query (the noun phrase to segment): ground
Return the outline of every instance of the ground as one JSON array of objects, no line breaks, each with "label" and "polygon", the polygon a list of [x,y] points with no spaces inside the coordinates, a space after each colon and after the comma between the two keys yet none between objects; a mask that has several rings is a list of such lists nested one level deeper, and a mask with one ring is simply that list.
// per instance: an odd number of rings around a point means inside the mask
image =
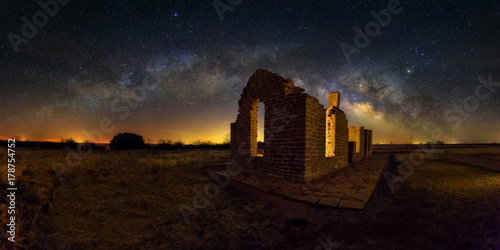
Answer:
[{"label": "ground", "polygon": [[[204,248],[214,249],[226,248],[335,249],[500,249],[500,174],[492,170],[444,161],[437,155],[426,155],[424,164],[417,166],[395,185],[392,193],[384,176],[379,180],[371,197],[363,210],[340,209],[309,204],[266,193],[232,180],[226,188],[214,188],[207,170],[224,164],[229,161],[230,152],[225,150],[133,151],[95,151],[88,155],[59,182],[51,166],[53,162],[65,163],[67,154],[65,150],[30,150],[21,148],[16,151],[20,223],[16,243],[18,248],[68,249],[137,248],[147,249]],[[6,173],[2,170],[1,195],[6,196]],[[394,162],[384,168],[396,174],[398,162]],[[5,205],[2,205],[2,225],[6,224]],[[11,244],[0,238],[2,248],[10,248]],[[0,154],[1,161],[6,162],[6,147]],[[184,207],[184,217],[179,208]],[[5,233],[5,225],[0,232]]]}]

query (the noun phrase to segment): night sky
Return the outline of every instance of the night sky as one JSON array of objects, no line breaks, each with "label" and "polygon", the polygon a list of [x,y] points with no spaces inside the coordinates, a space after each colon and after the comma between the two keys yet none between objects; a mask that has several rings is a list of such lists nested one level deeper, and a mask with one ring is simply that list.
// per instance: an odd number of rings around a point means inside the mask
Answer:
[{"label": "night sky", "polygon": [[[443,132],[439,139],[449,143],[500,142],[500,4],[496,1],[401,1],[398,6],[395,0],[373,1],[237,1],[217,0],[215,4],[225,11],[219,16],[213,1],[68,1],[56,11],[52,6],[46,19],[39,12],[44,9],[34,1],[1,1],[1,34],[0,139],[15,136],[22,139],[59,141],[61,137],[82,141],[107,142],[118,132],[133,132],[156,141],[160,139],[181,140],[188,143],[198,139],[220,142],[236,118],[240,95],[250,76],[261,67],[291,79],[326,106],[328,92],[341,91],[341,107],[346,113],[350,125],[362,125],[373,130],[373,143],[408,143],[435,142],[432,133],[438,129]],[[382,27],[370,12],[378,13],[387,8],[393,3],[391,17]],[[23,36],[23,17],[31,23],[35,15],[38,32],[26,28]],[[93,132],[98,130],[103,134],[102,139]],[[381,15],[382,23],[388,15]],[[367,32],[365,24],[371,24]]]}]

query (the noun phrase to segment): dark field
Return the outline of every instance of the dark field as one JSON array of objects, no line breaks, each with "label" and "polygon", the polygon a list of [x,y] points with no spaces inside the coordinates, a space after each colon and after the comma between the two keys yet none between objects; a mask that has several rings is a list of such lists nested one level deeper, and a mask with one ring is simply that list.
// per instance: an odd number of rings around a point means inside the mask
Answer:
[{"label": "dark field", "polygon": [[[54,162],[66,163],[66,150],[34,150],[21,148],[16,150],[16,168],[19,223],[15,246],[19,249],[174,249],[183,248],[236,249],[260,249],[265,248],[282,249],[410,249],[500,249],[500,174],[490,170],[442,161],[439,155],[427,155],[424,164],[417,166],[404,182],[398,183],[392,193],[383,175],[364,210],[347,210],[335,209],[286,200],[234,182],[203,202],[199,198],[194,205],[195,189],[204,194],[205,185],[212,180],[206,170],[223,165],[230,160],[228,150],[130,151],[93,151],[59,181],[50,164]],[[181,204],[197,209],[186,224],[179,209]],[[7,195],[6,172],[3,166],[0,192],[3,198]],[[6,205],[2,203],[1,234],[6,232]],[[12,244],[0,238],[2,249],[14,248]],[[7,162],[6,148],[2,148],[0,155],[3,162]],[[395,163],[387,167],[395,172]]]}]

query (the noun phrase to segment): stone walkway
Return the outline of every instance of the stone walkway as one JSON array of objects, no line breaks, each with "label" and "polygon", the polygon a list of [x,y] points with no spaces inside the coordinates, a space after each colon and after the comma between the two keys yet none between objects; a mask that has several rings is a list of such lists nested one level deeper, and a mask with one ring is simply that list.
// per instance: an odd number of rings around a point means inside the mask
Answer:
[{"label": "stone walkway", "polygon": [[388,155],[379,155],[366,158],[352,166],[348,166],[337,171],[324,178],[305,184],[272,180],[268,180],[243,173],[236,176],[231,176],[225,171],[213,171],[214,173],[228,177],[235,181],[255,187],[265,193],[270,193],[282,196],[287,198],[293,200],[333,207],[356,209],[363,209],[365,205],[368,201],[383,171],[387,164]]}]

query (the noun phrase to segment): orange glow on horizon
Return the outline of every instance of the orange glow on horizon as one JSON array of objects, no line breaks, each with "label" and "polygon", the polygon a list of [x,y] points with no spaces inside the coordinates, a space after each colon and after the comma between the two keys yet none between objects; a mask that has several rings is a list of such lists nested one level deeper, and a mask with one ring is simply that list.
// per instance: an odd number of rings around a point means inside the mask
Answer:
[{"label": "orange glow on horizon", "polygon": [[0,136],[0,140],[4,140],[5,141],[9,139],[14,139],[14,137],[16,141],[27,141],[26,139],[30,140],[28,141],[45,142],[61,142],[61,140],[60,139],[44,138],[36,138],[26,137],[8,136]]}]

